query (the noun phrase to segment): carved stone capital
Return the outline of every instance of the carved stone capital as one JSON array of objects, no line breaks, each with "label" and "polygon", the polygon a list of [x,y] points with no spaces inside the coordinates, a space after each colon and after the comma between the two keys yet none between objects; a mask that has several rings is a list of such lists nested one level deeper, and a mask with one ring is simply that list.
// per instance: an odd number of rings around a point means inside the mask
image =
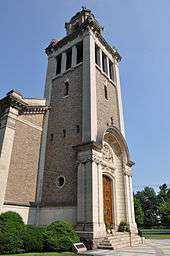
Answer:
[{"label": "carved stone capital", "polygon": [[132,176],[132,172],[130,167],[126,165],[124,165],[123,170],[124,175],[131,176]]}]

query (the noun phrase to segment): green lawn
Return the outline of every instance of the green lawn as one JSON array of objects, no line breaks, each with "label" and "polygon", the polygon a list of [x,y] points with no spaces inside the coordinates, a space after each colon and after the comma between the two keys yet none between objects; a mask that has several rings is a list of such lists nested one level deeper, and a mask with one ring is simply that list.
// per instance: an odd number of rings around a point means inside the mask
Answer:
[{"label": "green lawn", "polygon": [[170,234],[166,234],[166,232],[170,232],[170,229],[141,229],[142,233],[143,236],[147,239],[170,239]]},{"label": "green lawn", "polygon": [[17,255],[22,256],[75,256],[76,254],[69,252],[58,253],[52,252],[47,252],[43,253],[31,253],[17,254],[0,255],[3,256],[10,256],[8,255],[15,256]]},{"label": "green lawn", "polygon": [[144,237],[147,239],[170,239],[170,234],[144,234]]}]

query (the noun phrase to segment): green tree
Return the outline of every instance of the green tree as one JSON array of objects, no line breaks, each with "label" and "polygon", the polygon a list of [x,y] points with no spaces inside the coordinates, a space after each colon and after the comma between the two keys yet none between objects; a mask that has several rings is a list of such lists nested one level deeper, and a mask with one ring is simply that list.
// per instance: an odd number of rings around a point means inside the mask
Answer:
[{"label": "green tree", "polygon": [[135,215],[135,219],[138,227],[139,227],[143,226],[144,222],[144,213],[142,208],[141,203],[139,199],[140,198],[138,198],[134,196],[134,203]]},{"label": "green tree", "polygon": [[160,190],[157,197],[158,197],[158,200],[160,204],[163,203],[168,202],[166,201],[170,200],[170,188],[168,188],[166,184],[164,184],[159,187]]},{"label": "green tree", "polygon": [[169,228],[170,224],[170,188],[165,184],[164,184],[159,187],[160,190],[157,197],[158,197],[159,205],[159,209],[160,213],[161,223],[163,226],[168,226]]},{"label": "green tree", "polygon": [[137,198],[140,200],[141,206],[143,210],[144,214],[144,226],[149,227],[157,226],[159,223],[159,205],[158,201],[157,196],[153,188],[149,187],[145,187],[141,192],[138,191],[135,196]]},{"label": "green tree", "polygon": [[170,199],[169,201],[161,204],[159,208],[160,209],[161,221],[162,225],[169,227],[170,227]]}]

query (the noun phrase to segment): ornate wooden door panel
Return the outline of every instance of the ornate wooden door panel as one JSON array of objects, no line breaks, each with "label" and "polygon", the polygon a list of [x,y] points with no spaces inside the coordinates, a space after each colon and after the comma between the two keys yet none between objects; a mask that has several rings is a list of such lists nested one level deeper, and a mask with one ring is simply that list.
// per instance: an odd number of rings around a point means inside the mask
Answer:
[{"label": "ornate wooden door panel", "polygon": [[113,224],[113,218],[112,213],[113,215],[112,208],[112,182],[110,178],[104,175],[103,176],[103,199],[104,215],[104,220],[106,224]]}]

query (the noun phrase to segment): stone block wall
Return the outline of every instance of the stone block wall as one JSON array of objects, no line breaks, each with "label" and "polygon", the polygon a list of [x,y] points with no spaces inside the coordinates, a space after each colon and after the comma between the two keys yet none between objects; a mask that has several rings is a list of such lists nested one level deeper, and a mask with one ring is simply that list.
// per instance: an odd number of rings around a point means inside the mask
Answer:
[{"label": "stone block wall", "polygon": [[[113,123],[112,125],[116,126],[119,130],[120,127],[119,120],[117,92],[117,90],[114,84],[96,67],[96,84],[97,104],[97,124],[98,138],[102,138],[103,135],[105,131],[112,123],[111,118],[113,118]],[[105,93],[104,88],[105,84],[107,87],[107,91],[108,99],[105,99]]]},{"label": "stone block wall", "polygon": [[[76,205],[77,197],[77,180],[76,151],[71,147],[81,143],[82,105],[82,64],[79,65],[65,72],[64,74],[60,75],[53,80],[50,105],[51,107],[48,123],[46,152],[42,196],[42,206],[67,206]],[[57,178],[61,175],[65,177],[65,185],[61,188],[57,187]],[[65,88],[65,82],[68,81],[69,85],[68,95],[64,96]],[[77,125],[79,125],[80,130],[77,134]],[[65,130],[65,138],[64,135],[63,130]]]},{"label": "stone block wall", "polygon": [[36,190],[36,186],[38,170],[39,154],[41,138],[42,124],[43,118],[43,114],[28,114],[26,115],[19,115],[16,120],[14,140],[11,157],[8,177],[5,198],[5,203],[10,203],[18,205],[30,205],[30,202],[35,202]]}]

